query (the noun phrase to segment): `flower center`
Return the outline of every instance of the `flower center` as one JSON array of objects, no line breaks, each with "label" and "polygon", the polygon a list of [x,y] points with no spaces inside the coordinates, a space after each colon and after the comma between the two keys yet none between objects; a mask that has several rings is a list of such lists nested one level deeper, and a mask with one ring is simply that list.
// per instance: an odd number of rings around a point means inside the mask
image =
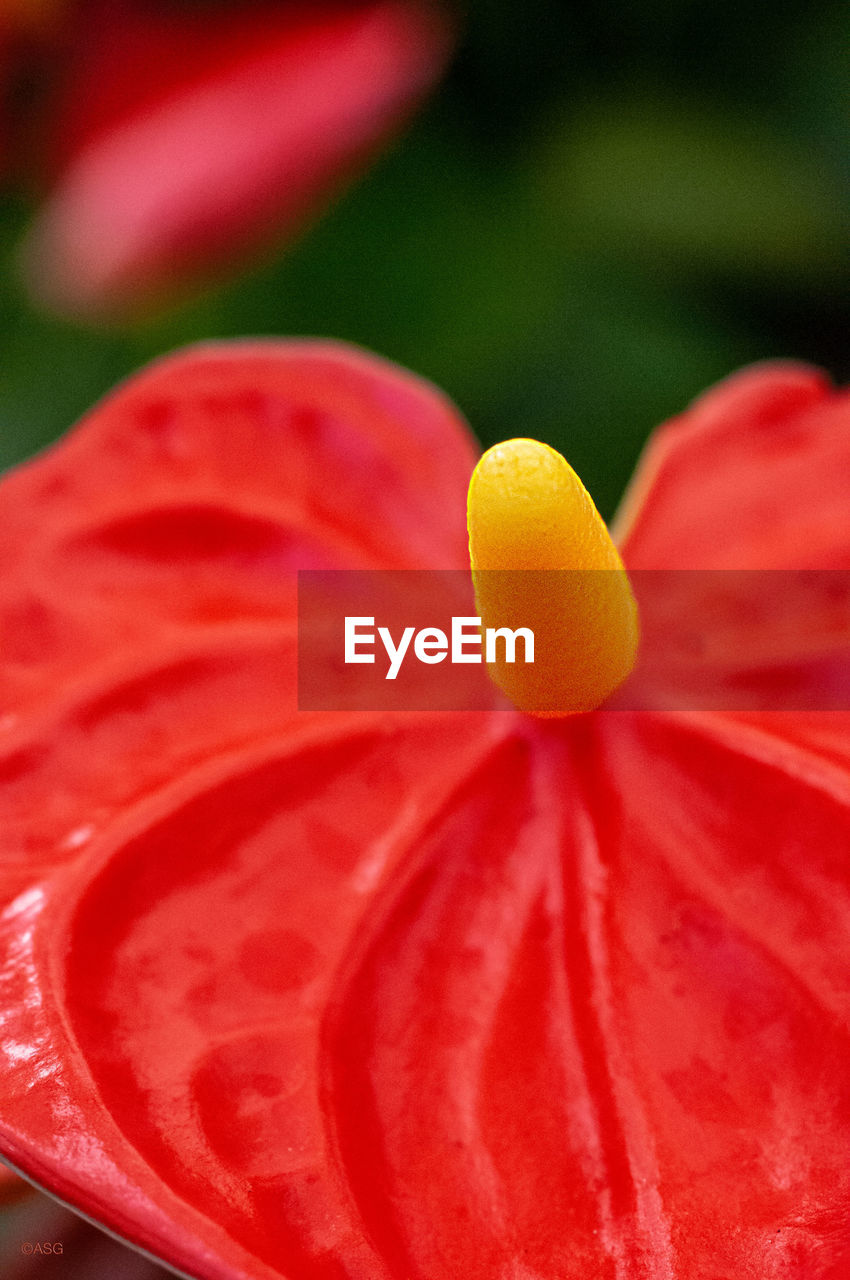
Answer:
[{"label": "flower center", "polygon": [[559,716],[595,709],[626,679],[635,662],[639,634],[637,608],[626,571],[602,518],[575,472],[558,452],[531,439],[516,439],[491,447],[481,458],[469,483],[468,524],[471,563],[478,611],[484,628],[528,628],[535,634],[535,663],[508,662],[506,645],[488,665],[490,676],[519,709],[537,716]]}]

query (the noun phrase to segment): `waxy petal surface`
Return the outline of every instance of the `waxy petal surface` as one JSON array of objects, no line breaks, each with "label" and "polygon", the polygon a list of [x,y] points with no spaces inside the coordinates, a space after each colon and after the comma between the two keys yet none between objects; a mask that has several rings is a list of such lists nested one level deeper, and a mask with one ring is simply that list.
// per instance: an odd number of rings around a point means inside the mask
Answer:
[{"label": "waxy petal surface", "polygon": [[[298,715],[294,699],[296,567],[423,567],[438,553],[449,567],[465,559],[464,497],[475,454],[465,427],[450,406],[429,386],[363,353],[322,343],[210,346],[162,362],[106,399],[62,446],[7,478],[4,485],[0,795],[2,922],[2,1051],[6,1070],[5,1153],[37,1180],[120,1232],[198,1274],[275,1274],[289,1255],[285,1239],[274,1243],[267,1214],[250,1204],[256,1160],[269,1172],[263,1105],[288,1112],[290,1084],[307,1107],[292,1133],[291,1183],[324,1168],[315,1069],[327,983],[371,894],[478,747],[486,722],[455,717],[435,734],[427,716],[401,734],[375,720]],[[274,1055],[288,1044],[290,1082],[263,1077],[253,1095],[253,1054]],[[225,1076],[235,1100],[238,1089],[243,1072],[245,1098],[224,1116],[216,1096]],[[105,1007],[115,1002],[140,1014],[128,1029]],[[177,1148],[166,1154],[152,1135],[163,1122]],[[136,1109],[126,1071],[136,1074]]]},{"label": "waxy petal surface", "polygon": [[[850,1003],[846,956],[850,822],[848,778],[751,730],[745,736],[718,717],[672,718],[603,713],[568,733],[546,730],[504,747],[504,778],[491,792],[500,838],[493,840],[463,812],[448,855],[411,885],[369,950],[341,1011],[336,1049],[343,1153],[369,1229],[400,1276],[505,1275],[568,1277],[837,1276],[850,1261],[847,1061]],[[426,1017],[413,1013],[424,985],[431,994]],[[461,831],[477,833],[464,847]]]},{"label": "waxy petal surface", "polygon": [[743,370],[701,397],[681,416],[660,429],[647,446],[616,522],[622,553],[638,594],[644,643],[634,680],[624,693],[626,705],[662,706],[672,693],[674,706],[729,710],[823,710],[850,707],[850,393],[834,390],[817,370],[779,362]]},{"label": "waxy petal surface", "polygon": [[654,434],[639,464],[615,524],[627,568],[638,570],[791,570],[795,568],[841,570],[850,568],[850,539],[847,534],[848,482],[850,475],[850,391],[833,391],[823,373],[805,366],[777,362],[745,368],[697,399],[689,409]]},{"label": "waxy petal surface", "polygon": [[5,481],[0,563],[5,751],[0,756],[0,1015],[1,1149],[33,1177],[123,1235],[203,1280],[677,1280],[838,1280],[850,1269],[848,1131],[850,759],[848,714],[597,713],[538,724],[515,713],[297,714],[294,693],[294,568],[462,567],[464,498],[473,452],[458,416],[427,386],[363,354],[310,343],[207,348],[163,362],[109,398],[64,445]]}]

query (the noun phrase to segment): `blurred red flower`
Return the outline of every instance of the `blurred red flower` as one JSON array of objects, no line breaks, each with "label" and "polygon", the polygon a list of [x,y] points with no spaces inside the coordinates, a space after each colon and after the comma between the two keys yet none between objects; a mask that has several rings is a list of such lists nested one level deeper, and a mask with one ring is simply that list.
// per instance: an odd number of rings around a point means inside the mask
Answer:
[{"label": "blurred red flower", "polygon": [[[194,1277],[263,1280],[457,1280],[780,1276],[840,1280],[850,1268],[849,1073],[850,714],[600,711],[563,721],[535,721],[517,713],[298,713],[295,698],[295,568],[464,567],[464,498],[475,450],[455,412],[434,390],[368,356],[325,345],[268,343],[205,348],[163,361],[116,392],[66,442],[4,481],[0,563],[2,753],[0,757],[0,1058],[2,1151],[43,1185]],[[748,371],[708,395],[652,442],[629,500],[622,551],[629,568],[850,568],[850,400],[808,369],[777,365]],[[803,670],[823,654],[816,586],[781,654]],[[775,661],[772,637],[748,625],[736,649],[744,679]],[[847,627],[831,641],[847,655]]]},{"label": "blurred red flower", "polygon": [[24,262],[35,294],[59,310],[100,316],[128,312],[241,259],[246,252],[292,234],[397,130],[439,75],[448,54],[450,33],[446,14],[425,0],[231,0],[13,0],[0,15],[0,161],[7,174],[47,188],[48,195],[27,242]]}]

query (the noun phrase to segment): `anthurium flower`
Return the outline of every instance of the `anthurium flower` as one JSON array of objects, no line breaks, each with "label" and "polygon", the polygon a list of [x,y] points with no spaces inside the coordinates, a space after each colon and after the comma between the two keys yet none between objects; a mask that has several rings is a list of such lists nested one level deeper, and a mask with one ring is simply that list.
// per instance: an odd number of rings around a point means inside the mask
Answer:
[{"label": "anthurium flower", "polygon": [[[471,713],[299,713],[295,697],[296,568],[459,568],[467,565],[466,494],[476,450],[456,411],[432,388],[370,356],[328,344],[271,342],[200,348],[162,361],[108,397],[64,443],[9,476],[2,485],[0,845],[0,1146],[6,1158],[42,1186],[178,1269],[211,1280],[390,1280],[787,1277],[838,1280],[850,1269],[850,1085],[847,1072],[850,719],[846,713],[595,710],[549,719],[501,705]],[[709,393],[650,443],[617,527],[626,570],[838,568],[850,565],[850,400],[809,369],[779,364],[749,370]],[[801,668],[820,658],[818,609],[807,608],[782,652]],[[770,635],[744,626],[736,652],[744,679],[775,660]],[[470,500],[474,556],[485,557],[488,491]],[[640,653],[660,641],[650,626]]]},{"label": "anthurium flower", "polygon": [[187,0],[16,0],[0,17],[0,75],[4,82],[3,151],[8,167],[48,188],[47,198],[29,236],[25,257],[30,282],[38,295],[61,311],[122,314],[241,259],[246,252],[295,233],[403,122],[441,71],[450,44],[445,12],[424,0],[369,0],[202,2]]}]

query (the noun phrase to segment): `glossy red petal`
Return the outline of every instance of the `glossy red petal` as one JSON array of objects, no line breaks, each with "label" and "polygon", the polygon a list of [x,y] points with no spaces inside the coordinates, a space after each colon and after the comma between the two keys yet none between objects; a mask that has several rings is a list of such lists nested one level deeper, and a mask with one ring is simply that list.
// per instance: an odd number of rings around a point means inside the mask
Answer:
[{"label": "glossy red petal", "polygon": [[840,779],[842,772],[850,773],[850,711],[825,713],[797,711],[792,713],[775,712],[766,714],[752,713],[739,714],[734,717],[735,722],[756,728],[760,734],[784,744],[791,752],[789,759],[793,762],[793,773],[805,771],[805,761],[810,758],[836,769],[836,778]]},{"label": "glossy red petal", "polygon": [[850,393],[832,391],[820,373],[800,366],[777,364],[746,369],[711,391],[652,438],[629,490],[617,522],[624,559],[632,571],[641,608],[643,643],[638,669],[621,699],[628,705],[737,709],[843,709],[850,706],[850,409]]},{"label": "glossy red petal", "polygon": [[[38,1132],[39,1174],[173,1261],[205,1275],[481,1278],[497,1275],[619,1278],[783,1274],[822,1279],[850,1263],[846,965],[843,958],[850,818],[847,774],[750,726],[605,715],[566,730],[517,727],[488,747],[464,740],[466,722],[454,718],[454,759],[435,769],[421,725],[321,740],[187,786],[137,819],[35,914],[31,950],[45,1011],[59,1000],[68,1026],[49,1030],[56,1059],[39,1048],[37,1082],[11,1102]],[[129,1221],[109,1158],[164,1211],[164,1218],[136,1198]],[[62,1098],[61,1124],[38,1131],[38,1108]],[[431,779],[425,790],[412,783],[411,752]],[[197,1254],[199,1236],[219,1259]],[[400,781],[409,804],[397,812]]]},{"label": "glossy red petal", "polygon": [[[381,0],[361,4],[278,5],[258,4],[207,14],[141,16],[121,5],[92,5],[93,24],[81,20],[75,76],[65,89],[67,104],[57,103],[58,119],[68,114],[66,160],[52,196],[32,232],[26,254],[29,276],[38,295],[62,310],[120,312],[229,264],[232,259],[273,239],[292,235],[402,122],[439,74],[448,52],[449,36],[445,18],[422,0]],[[89,83],[100,86],[90,98]]]},{"label": "glossy red petal", "polygon": [[519,731],[490,759],[487,776],[471,780],[444,823],[421,842],[419,865],[398,885],[394,902],[364,938],[363,952],[329,1022],[330,1097],[335,1101],[340,1153],[366,1229],[391,1276],[451,1280],[461,1274],[479,1280],[502,1276],[555,1280],[669,1275],[669,1230],[658,1195],[644,1117],[633,1108],[611,1005],[604,912],[606,870],[600,860],[592,808],[575,767],[585,744],[572,730],[544,733]]},{"label": "glossy red petal", "polygon": [[38,1182],[163,1259],[203,1277],[330,1275],[344,1256],[353,1276],[377,1278],[383,1266],[364,1233],[338,1160],[322,1065],[325,1016],[351,954],[358,951],[365,918],[380,909],[394,870],[448,803],[463,773],[480,768],[486,718],[359,723],[347,717],[279,735],[260,748],[233,749],[138,802],[39,873],[7,908],[0,923],[4,1111],[0,1129],[4,1153]]},{"label": "glossy red petal", "polygon": [[[3,659],[0,694],[7,734],[20,707],[44,702],[54,713],[67,696],[85,698],[86,681],[102,682],[105,666],[115,687],[125,682],[143,700],[145,677],[160,669],[181,684],[203,678],[196,666],[202,654],[227,680],[228,662],[215,656],[234,645],[277,667],[280,686],[273,705],[291,705],[291,673],[280,658],[292,640],[297,568],[461,568],[466,564],[465,491],[476,453],[457,413],[435,389],[373,356],[331,343],[269,341],[211,345],[164,359],[108,397],[61,446],[4,480],[4,518],[0,541],[0,619]],[[247,705],[231,688],[237,709]]]},{"label": "glossy red petal", "polygon": [[[65,443],[4,481],[0,605],[3,665],[0,771],[0,988],[4,1153],[38,1181],[128,1237],[203,1276],[277,1275],[293,1248],[250,1199],[282,1154],[293,1167],[281,1203],[332,1158],[315,1144],[320,1105],[313,1069],[333,970],[387,871],[482,750],[483,717],[399,721],[297,714],[294,689],[294,574],[298,566],[462,564],[466,555],[463,501],[474,454],[463,424],[433,389],[371,356],[329,344],[275,342],[212,346],[166,359],[109,397]],[[291,1060],[276,1086],[258,1064],[272,1071],[281,1044]],[[120,1025],[119,1004],[140,1014],[133,1027]],[[218,1091],[223,1081],[236,1110],[221,1109]]]},{"label": "glossy red petal", "polygon": [[684,570],[632,573],[641,622],[641,646],[635,671],[609,704],[627,708],[797,712],[836,711],[850,709],[850,574],[846,571],[773,571]]},{"label": "glossy red petal", "polygon": [[640,463],[616,523],[618,538],[629,569],[828,569],[850,569],[850,391],[832,391],[823,375],[807,367],[776,363],[744,369],[698,399],[690,409],[654,434]]},{"label": "glossy red petal", "polygon": [[589,725],[549,730],[506,748],[502,780],[491,779],[492,828],[486,829],[464,809],[376,930],[331,1026],[342,1155],[370,1237],[379,1242],[393,1277],[494,1276],[674,1280],[747,1276],[837,1277],[850,1263],[848,996],[846,957],[850,792],[847,774],[765,736],[719,720],[691,723],[605,713]]},{"label": "glossy red petal", "polygon": [[[677,1277],[752,1276],[839,1277],[850,1269],[850,1168],[848,1164],[850,1009],[846,943],[850,888],[850,779],[845,766],[818,754],[811,734],[807,748],[769,732],[770,716],[745,726],[720,716],[674,720],[639,715],[603,717],[604,748],[594,771],[607,814],[601,839],[606,865],[598,911],[605,923],[607,988],[603,1004],[616,1026],[618,1094],[626,1080],[629,1113],[636,1109],[648,1131]],[[848,717],[821,719],[846,737]],[[668,1275],[661,1265],[627,1274]]]},{"label": "glossy red petal", "polygon": [[[0,760],[0,1017],[1,1147],[29,1174],[121,1233],[203,1280],[587,1280],[725,1280],[742,1276],[839,1280],[850,1266],[847,923],[850,810],[847,716],[663,716],[602,712],[557,724],[514,715],[293,715],[291,571],[298,556],[348,565],[460,563],[469,444],[451,411],[420,384],[363,356],[312,345],[264,345],[189,354],[153,369],[105,404],[76,438],[6,482],[4,621],[11,641],[9,747]],[[27,595],[37,587],[67,645],[32,643],[52,633]],[[20,578],[12,553],[34,546]]]}]

